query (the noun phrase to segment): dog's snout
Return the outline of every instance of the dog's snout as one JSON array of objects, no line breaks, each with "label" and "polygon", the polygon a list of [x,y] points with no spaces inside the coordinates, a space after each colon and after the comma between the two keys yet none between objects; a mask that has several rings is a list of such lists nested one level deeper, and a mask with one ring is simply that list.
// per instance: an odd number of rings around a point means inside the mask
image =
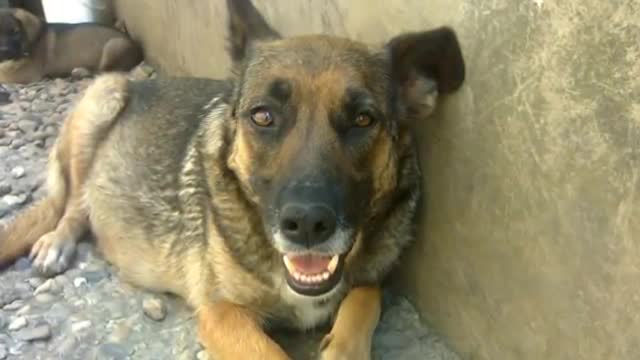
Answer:
[{"label": "dog's snout", "polygon": [[337,224],[337,217],[334,211],[324,204],[310,204],[306,205],[296,204],[285,204],[282,209],[280,219],[280,227],[282,232],[290,241],[310,247],[328,240],[336,230]]}]

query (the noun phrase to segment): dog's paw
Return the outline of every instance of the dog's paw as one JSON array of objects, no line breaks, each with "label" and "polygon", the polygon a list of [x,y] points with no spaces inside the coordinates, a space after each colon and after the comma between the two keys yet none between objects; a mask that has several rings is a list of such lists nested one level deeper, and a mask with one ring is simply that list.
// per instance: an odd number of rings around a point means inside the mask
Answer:
[{"label": "dog's paw", "polygon": [[333,334],[329,333],[323,339],[320,344],[319,355],[319,360],[371,360],[371,350],[370,345],[354,340],[342,339],[334,336]]},{"label": "dog's paw", "polygon": [[75,252],[76,244],[74,240],[64,238],[60,236],[54,231],[53,231],[42,236],[34,245],[30,254],[30,258],[33,262],[33,266],[41,275],[50,276],[56,275],[68,269],[70,265]]}]

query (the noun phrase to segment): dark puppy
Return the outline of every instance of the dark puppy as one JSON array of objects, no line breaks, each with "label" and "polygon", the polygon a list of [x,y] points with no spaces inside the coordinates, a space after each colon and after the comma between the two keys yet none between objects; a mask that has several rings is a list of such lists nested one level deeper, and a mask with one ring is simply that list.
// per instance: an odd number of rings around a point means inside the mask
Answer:
[{"label": "dark puppy", "polygon": [[32,14],[22,9],[0,9],[0,82],[17,83],[27,83],[40,80],[45,77],[59,77],[68,76],[75,68],[83,68],[93,72],[118,71],[128,71],[142,61],[142,52],[139,46],[125,34],[109,27],[96,24],[49,24]]}]

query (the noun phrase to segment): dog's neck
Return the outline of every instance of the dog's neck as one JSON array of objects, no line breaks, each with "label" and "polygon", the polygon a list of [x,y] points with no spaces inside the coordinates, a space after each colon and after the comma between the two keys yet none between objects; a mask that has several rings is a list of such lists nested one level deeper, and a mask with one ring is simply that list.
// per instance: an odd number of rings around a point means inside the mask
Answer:
[{"label": "dog's neck", "polygon": [[200,150],[201,164],[207,180],[207,189],[211,198],[216,200],[209,202],[210,211],[215,219],[216,226],[227,248],[242,267],[266,285],[273,286],[272,272],[278,268],[280,257],[276,250],[269,246],[259,214],[240,186],[235,175],[227,166],[228,152],[232,145],[232,132],[233,124],[230,118],[229,93],[213,99],[204,109],[209,113],[204,120],[195,147]]}]

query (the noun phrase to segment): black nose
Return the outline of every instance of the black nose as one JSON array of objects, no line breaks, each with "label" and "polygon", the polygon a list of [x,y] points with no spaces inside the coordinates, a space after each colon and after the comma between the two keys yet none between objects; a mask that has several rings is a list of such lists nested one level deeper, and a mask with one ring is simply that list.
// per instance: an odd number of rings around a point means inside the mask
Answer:
[{"label": "black nose", "polygon": [[325,241],[335,232],[337,224],[337,218],[335,212],[325,205],[321,204],[299,205],[301,204],[287,204],[282,209],[280,217],[280,227],[282,232],[290,241],[310,247]]}]

